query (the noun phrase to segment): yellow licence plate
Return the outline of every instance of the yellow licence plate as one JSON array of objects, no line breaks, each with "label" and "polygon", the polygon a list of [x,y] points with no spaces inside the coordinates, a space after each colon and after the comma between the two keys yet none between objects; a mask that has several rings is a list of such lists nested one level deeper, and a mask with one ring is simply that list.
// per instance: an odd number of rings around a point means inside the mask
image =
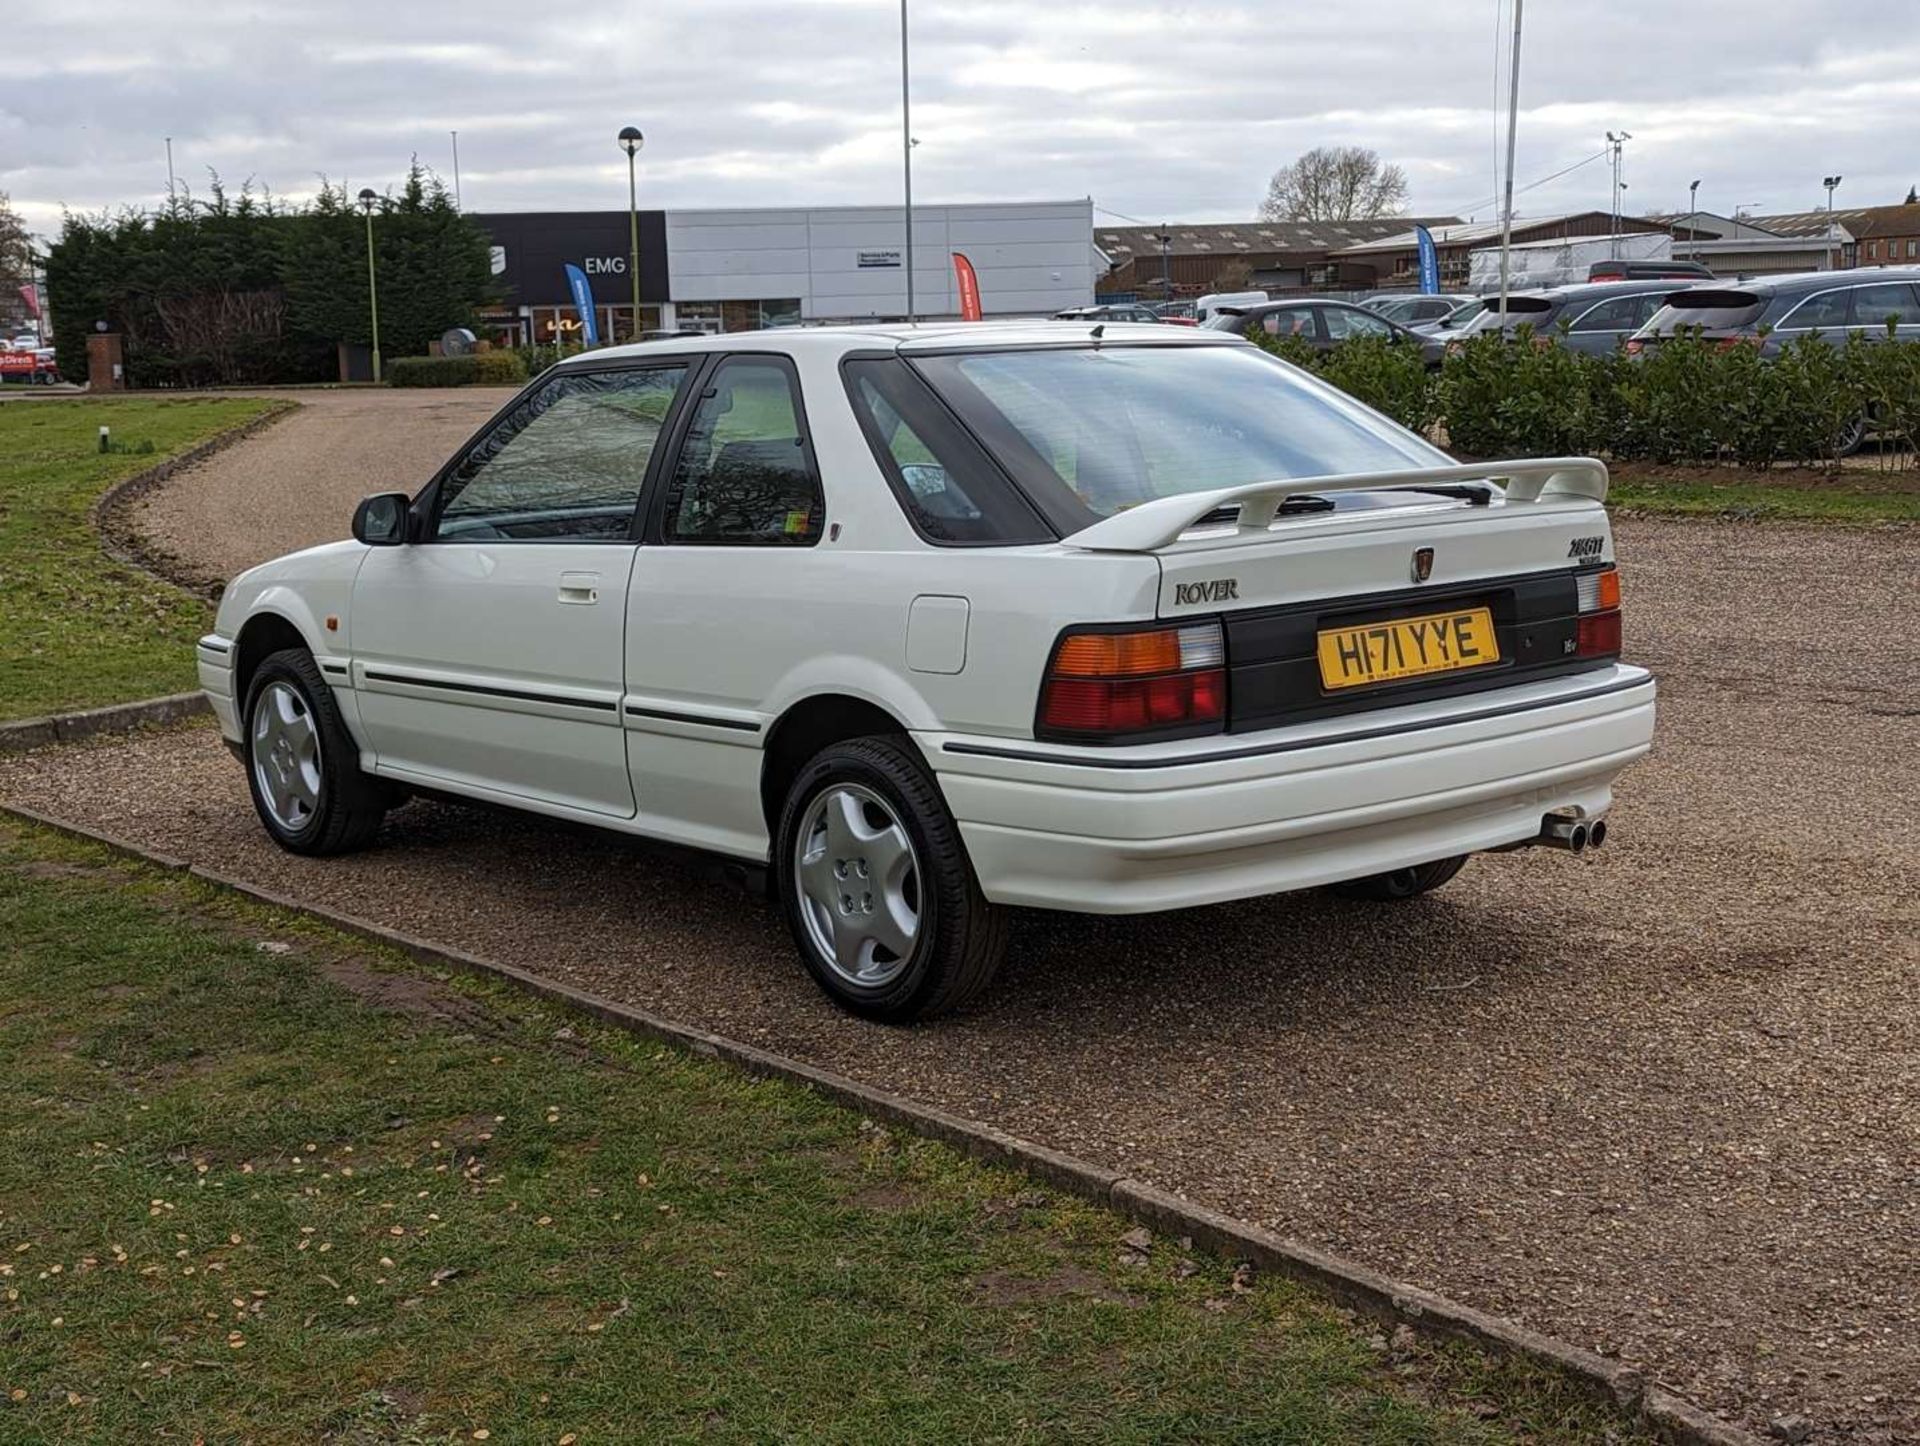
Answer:
[{"label": "yellow licence plate", "polygon": [[1476,607],[1372,624],[1324,630],[1318,633],[1318,661],[1324,687],[1335,689],[1392,681],[1423,675],[1479,667],[1498,662],[1500,654],[1489,607]]}]

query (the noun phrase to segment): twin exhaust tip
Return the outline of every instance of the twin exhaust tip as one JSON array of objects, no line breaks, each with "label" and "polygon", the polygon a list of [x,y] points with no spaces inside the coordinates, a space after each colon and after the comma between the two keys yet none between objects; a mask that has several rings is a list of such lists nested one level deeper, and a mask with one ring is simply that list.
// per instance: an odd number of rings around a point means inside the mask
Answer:
[{"label": "twin exhaust tip", "polygon": [[1560,848],[1578,855],[1589,848],[1600,848],[1606,841],[1608,826],[1604,818],[1590,820],[1569,814],[1546,814],[1542,820],[1541,830],[1536,842],[1544,846]]}]

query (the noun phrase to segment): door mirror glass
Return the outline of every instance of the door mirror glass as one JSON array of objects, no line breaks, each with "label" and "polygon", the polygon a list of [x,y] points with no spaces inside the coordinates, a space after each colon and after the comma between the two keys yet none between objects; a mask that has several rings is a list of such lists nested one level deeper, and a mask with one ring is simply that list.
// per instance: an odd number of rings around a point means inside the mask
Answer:
[{"label": "door mirror glass", "polygon": [[356,541],[369,546],[397,546],[407,542],[407,524],[411,502],[407,493],[393,492],[369,496],[359,503],[353,517],[352,534]]}]

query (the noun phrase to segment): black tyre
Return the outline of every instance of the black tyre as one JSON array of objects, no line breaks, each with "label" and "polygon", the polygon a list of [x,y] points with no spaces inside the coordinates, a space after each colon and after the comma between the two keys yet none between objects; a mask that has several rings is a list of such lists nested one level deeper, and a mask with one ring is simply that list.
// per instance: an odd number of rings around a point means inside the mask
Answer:
[{"label": "black tyre", "polygon": [[325,856],[359,849],[375,837],[389,802],[381,783],[363,773],[358,766],[358,750],[339,715],[333,692],[304,648],[271,653],[256,670],[248,690],[242,721],[245,766],[250,792],[263,825],[278,844],[293,853]]},{"label": "black tyre", "polygon": [[955,824],[927,771],[905,741],[870,736],[830,745],[803,767],[785,799],[775,842],[774,864],[781,903],[804,963],[825,992],[848,1011],[885,1022],[905,1022],[954,1010],[978,994],[994,978],[1006,950],[1005,915],[983,898]]},{"label": "black tyre", "polygon": [[1439,888],[1458,874],[1467,862],[1467,855],[1461,855],[1345,882],[1330,886],[1330,891],[1343,897],[1374,901],[1394,901],[1412,898]]}]

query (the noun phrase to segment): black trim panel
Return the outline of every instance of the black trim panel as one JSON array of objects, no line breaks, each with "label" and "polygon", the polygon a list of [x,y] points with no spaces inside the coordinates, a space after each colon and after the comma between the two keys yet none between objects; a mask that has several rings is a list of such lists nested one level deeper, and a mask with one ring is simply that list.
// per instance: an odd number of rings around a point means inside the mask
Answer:
[{"label": "black trim panel", "polygon": [[758,733],[763,725],[757,722],[692,714],[644,707],[628,704],[624,708],[625,716],[647,718],[733,730]]},{"label": "black trim panel", "polygon": [[1419,722],[1353,730],[1347,732],[1240,749],[1228,749],[1172,759],[1126,759],[1107,756],[1069,757],[1011,748],[950,742],[942,744],[942,752],[1078,767],[1114,769],[1155,769],[1191,766],[1313,749],[1495,718],[1597,698],[1642,687],[1654,686],[1651,676],[1626,680],[1572,694],[1509,704]]},{"label": "black trim panel", "polygon": [[368,669],[364,675],[368,680],[393,683],[420,688],[578,708],[611,713],[617,712],[617,705],[613,702],[567,695],[548,694],[431,679]]}]

